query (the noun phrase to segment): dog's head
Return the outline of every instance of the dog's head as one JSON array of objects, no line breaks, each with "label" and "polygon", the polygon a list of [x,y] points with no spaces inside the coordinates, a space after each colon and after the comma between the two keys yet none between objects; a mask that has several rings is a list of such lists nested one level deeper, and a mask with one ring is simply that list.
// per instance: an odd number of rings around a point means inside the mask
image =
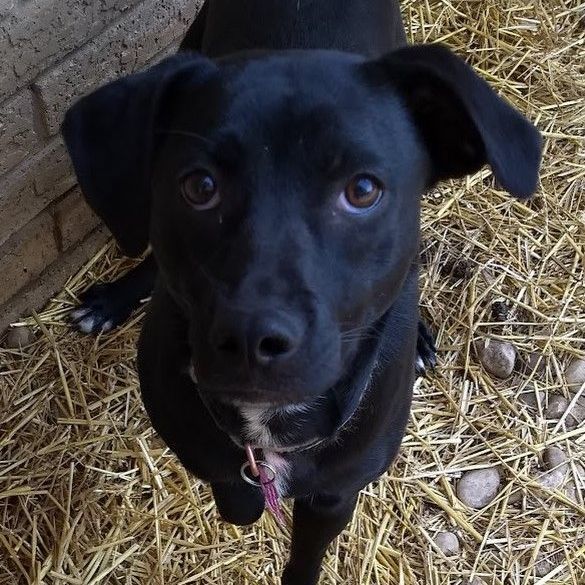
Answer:
[{"label": "dog's head", "polygon": [[373,62],[350,54],[317,51],[243,55],[215,62],[195,54],[177,55],[142,73],[113,82],[79,101],[68,113],[62,129],[84,194],[128,255],[140,254],[150,242],[166,286],[190,321],[190,341],[196,375],[203,391],[246,401],[294,403],[316,396],[340,379],[368,331],[393,303],[417,255],[419,236],[419,197],[439,179],[464,176],[489,163],[499,183],[516,197],[528,197],[536,187],[541,148],[539,134],[529,122],[496,95],[468,66],[441,46],[415,46],[401,49]]}]

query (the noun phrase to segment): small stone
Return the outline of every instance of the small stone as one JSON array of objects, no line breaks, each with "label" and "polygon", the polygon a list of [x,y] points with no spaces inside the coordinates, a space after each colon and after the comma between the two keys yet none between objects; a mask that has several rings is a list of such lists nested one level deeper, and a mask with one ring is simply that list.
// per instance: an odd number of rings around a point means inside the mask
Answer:
[{"label": "small stone", "polygon": [[585,359],[574,358],[569,365],[565,373],[565,378],[568,386],[575,391],[579,390],[582,385],[585,384]]},{"label": "small stone", "polygon": [[535,561],[534,568],[535,575],[538,577],[544,577],[553,570],[557,566],[558,562],[558,558],[554,555],[546,555],[542,553],[538,553]]},{"label": "small stone", "polygon": [[548,406],[545,413],[547,419],[560,419],[566,411],[569,404],[568,400],[562,396],[558,395],[555,395],[550,398],[548,402]]},{"label": "small stone", "polygon": [[578,493],[578,489],[574,481],[570,480],[571,481],[568,481],[565,487],[565,495],[571,500],[576,503],[579,503]]},{"label": "small stone", "polygon": [[550,471],[540,475],[536,480],[538,484],[547,489],[554,490],[561,486],[565,478],[565,471],[557,469],[557,470]]},{"label": "small stone", "polygon": [[564,452],[559,448],[555,446],[550,446],[545,449],[543,453],[543,460],[548,470],[556,469],[565,469],[566,467],[567,458]]},{"label": "small stone", "polygon": [[509,377],[513,371],[516,358],[516,350],[512,344],[495,340],[490,340],[480,343],[478,352],[480,361],[488,372],[497,377],[503,379]]},{"label": "small stone", "polygon": [[538,409],[538,405],[544,406],[545,397],[545,393],[542,391],[537,391],[532,387],[527,387],[527,389],[518,397],[520,401],[530,408],[534,409]]},{"label": "small stone", "polygon": [[525,370],[530,373],[533,372],[540,374],[544,373],[546,366],[546,358],[540,353],[536,352],[532,352],[523,358],[523,362],[525,367]]},{"label": "small stone", "polygon": [[568,429],[573,429],[581,425],[585,420],[585,407],[577,401],[570,409],[565,420]]},{"label": "small stone", "polygon": [[508,501],[507,501],[509,505],[513,505],[520,502],[523,498],[525,494],[523,489],[516,489],[516,490],[512,492],[508,498]]},{"label": "small stone", "polygon": [[571,406],[571,402],[565,397],[559,395],[555,395],[550,398],[546,414],[547,419],[557,420],[562,418],[566,414],[564,419],[567,429],[573,429],[582,424],[585,420],[585,406],[577,402]]},{"label": "small stone", "polygon": [[480,509],[487,505],[497,496],[500,484],[500,475],[497,468],[484,469],[474,470],[464,473],[457,483],[457,495],[460,500],[471,508]]},{"label": "small stone", "polygon": [[457,537],[454,533],[450,532],[439,532],[435,537],[434,541],[438,548],[447,556],[452,556],[458,554],[460,549],[459,541]]},{"label": "small stone", "polygon": [[34,340],[34,334],[31,328],[25,326],[21,327],[17,327],[10,329],[7,335],[6,340],[6,348],[16,349],[20,347],[24,347],[30,345]]}]

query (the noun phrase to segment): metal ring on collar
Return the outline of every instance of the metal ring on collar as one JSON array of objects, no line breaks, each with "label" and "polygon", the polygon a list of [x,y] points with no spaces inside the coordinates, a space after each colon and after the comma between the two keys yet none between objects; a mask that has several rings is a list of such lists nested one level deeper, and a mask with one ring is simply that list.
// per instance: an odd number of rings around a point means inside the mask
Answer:
[{"label": "metal ring on collar", "polygon": [[[246,461],[242,465],[240,469],[240,474],[244,481],[251,485],[258,487],[262,486],[261,482],[251,478],[246,472],[250,467],[250,462]],[[269,482],[273,482],[276,477],[276,470],[269,464],[265,462],[261,461],[257,461],[256,463],[258,467],[261,467],[267,470],[273,476],[268,479]]]}]

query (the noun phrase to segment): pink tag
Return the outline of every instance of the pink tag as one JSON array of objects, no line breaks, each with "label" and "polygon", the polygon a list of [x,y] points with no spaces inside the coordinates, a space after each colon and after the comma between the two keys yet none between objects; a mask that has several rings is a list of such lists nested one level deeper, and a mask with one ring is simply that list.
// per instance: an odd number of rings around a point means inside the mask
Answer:
[{"label": "pink tag", "polygon": [[282,524],[284,523],[284,517],[280,503],[280,500],[278,492],[274,485],[275,477],[270,479],[263,466],[259,465],[258,467],[260,484],[261,484],[261,488],[264,495],[266,508],[270,511],[277,521]]},{"label": "pink tag", "polygon": [[[244,480],[249,483],[260,487],[265,499],[265,506],[272,514],[279,523],[284,523],[284,517],[280,503],[278,491],[274,484],[276,479],[276,471],[264,461],[256,461],[253,447],[246,443],[245,450],[247,458],[247,462],[242,465],[240,472]],[[246,470],[248,467],[254,477],[258,478],[258,482],[248,477]],[[272,478],[267,472],[267,470],[271,472]]]}]

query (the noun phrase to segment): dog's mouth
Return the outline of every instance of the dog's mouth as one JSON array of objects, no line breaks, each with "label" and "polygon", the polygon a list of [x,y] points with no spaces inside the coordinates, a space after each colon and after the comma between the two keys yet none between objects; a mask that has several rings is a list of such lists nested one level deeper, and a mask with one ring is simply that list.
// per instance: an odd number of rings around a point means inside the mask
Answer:
[{"label": "dog's mouth", "polygon": [[322,439],[322,433],[331,431],[331,424],[323,428],[322,422],[315,427],[306,415],[312,411],[313,417],[322,418],[322,414],[315,411],[321,399],[293,400],[284,396],[275,397],[275,393],[258,386],[244,387],[239,386],[235,391],[232,387],[216,387],[209,389],[199,383],[194,366],[190,364],[188,371],[190,377],[196,385],[201,398],[219,428],[227,434],[234,444],[243,449],[247,444],[256,449],[268,450],[274,452],[290,452],[304,449]]},{"label": "dog's mouth", "polygon": [[297,389],[293,380],[281,378],[276,380],[268,388],[269,380],[249,378],[244,380],[237,379],[233,380],[207,380],[198,376],[192,362],[187,369],[191,379],[197,386],[199,393],[211,399],[236,407],[288,408],[305,404],[314,399],[316,395],[314,391],[308,394]]}]

